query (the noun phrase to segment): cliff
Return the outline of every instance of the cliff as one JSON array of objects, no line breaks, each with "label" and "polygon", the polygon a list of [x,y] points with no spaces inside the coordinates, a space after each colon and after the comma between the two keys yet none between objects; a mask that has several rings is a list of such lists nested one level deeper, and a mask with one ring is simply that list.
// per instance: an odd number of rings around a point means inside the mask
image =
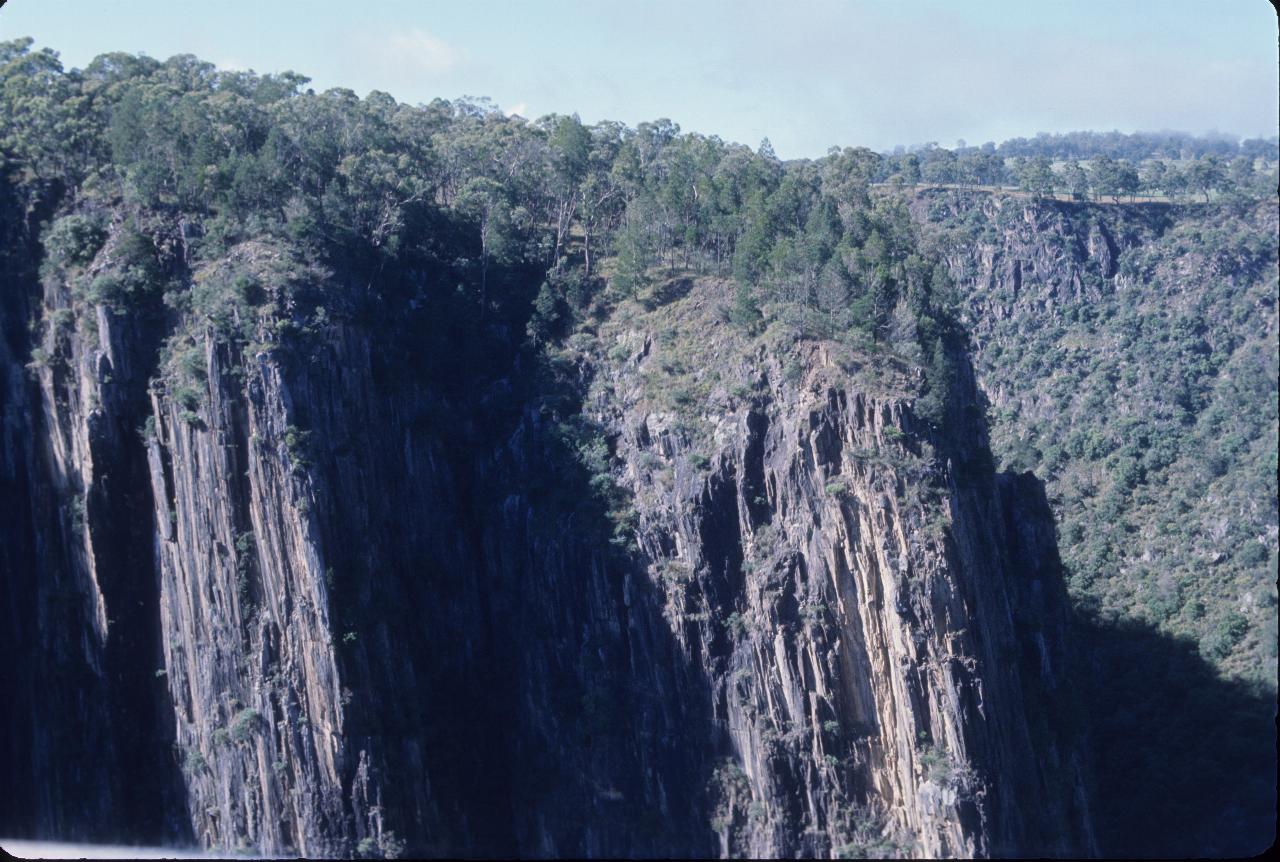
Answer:
[{"label": "cliff", "polygon": [[[513,289],[509,309],[480,324],[484,363],[443,366],[422,335],[454,344],[431,320],[447,273],[387,274],[365,307],[328,314],[299,295],[342,295],[366,274],[301,263],[286,245],[245,241],[215,261],[188,263],[182,225],[108,212],[100,248],[81,262],[51,262],[32,237],[35,216],[6,209],[4,492],[18,514],[5,527],[6,650],[25,658],[6,667],[6,766],[14,789],[29,780],[42,794],[5,813],[10,832],[120,840],[191,838],[204,846],[309,855],[994,855],[1070,855],[1093,851],[1080,722],[1073,717],[1067,607],[1044,493],[1034,478],[993,473],[975,384],[964,366],[947,410],[960,419],[939,433],[913,413],[921,376],[901,361],[777,333],[746,337],[720,318],[729,295],[715,279],[676,285],[673,301],[621,304],[559,345],[532,352],[520,343],[533,291]],[[242,277],[268,294],[253,307],[182,307],[152,289],[125,311],[82,286],[130,273],[133,235],[146,239],[149,282],[190,289]],[[251,338],[227,339],[227,319]]]},{"label": "cliff", "polygon": [[[0,605],[1,835],[198,845],[324,855],[998,855],[1235,856],[1261,852],[1275,836],[1277,304],[1273,145],[1201,141],[1238,156],[1224,172],[1211,154],[1137,175],[1169,193],[1191,179],[1205,203],[1100,204],[905,185],[917,159],[850,147],[792,162],[669,122],[585,125],[575,116],[511,117],[479,99],[406,106],[384,93],[308,89],[304,76],[221,70],[196,58],[105,54],[78,70],[22,39],[0,43]],[[924,169],[1002,175],[998,157],[973,150],[921,152]],[[1035,146],[1101,146],[1148,158],[1167,143],[1084,136]],[[1083,179],[1104,187],[1115,178],[1101,161]],[[1038,164],[1029,185],[1054,181]]]},{"label": "cliff", "polygon": [[[34,372],[34,337],[46,312],[66,305],[61,285],[49,284],[47,297],[39,286],[40,226],[53,209],[46,203],[23,201],[0,181],[0,411],[3,415],[0,493],[6,515],[0,549],[0,592],[4,617],[0,685],[5,693],[4,730],[0,761],[7,785],[0,829],[7,834],[46,834],[72,839],[100,839],[121,829],[175,842],[189,835],[177,773],[164,767],[173,723],[160,670],[157,569],[151,553],[154,532],[142,450],[134,431],[149,370],[120,357],[121,341],[139,330],[106,326],[93,337],[72,336],[63,328],[51,327],[49,337],[67,360]],[[122,377],[111,383],[111,356],[116,355]],[[135,772],[134,764],[155,762],[159,767]]]},{"label": "cliff", "polygon": [[714,719],[726,732],[727,762],[718,776],[717,833],[726,854],[760,856],[897,852],[928,856],[1080,853],[1092,848],[1080,770],[1080,726],[1070,726],[1067,613],[1047,509],[1034,478],[992,475],[973,381],[960,385],[953,409],[967,421],[939,439],[911,411],[919,380],[907,366],[832,344],[795,341],[783,334],[746,344],[717,319],[729,291],[699,283],[687,297],[657,311],[604,326],[599,341],[626,360],[600,372],[595,402],[618,437],[615,446],[639,514],[639,553],[665,597],[665,613],[680,648],[709,678]]}]

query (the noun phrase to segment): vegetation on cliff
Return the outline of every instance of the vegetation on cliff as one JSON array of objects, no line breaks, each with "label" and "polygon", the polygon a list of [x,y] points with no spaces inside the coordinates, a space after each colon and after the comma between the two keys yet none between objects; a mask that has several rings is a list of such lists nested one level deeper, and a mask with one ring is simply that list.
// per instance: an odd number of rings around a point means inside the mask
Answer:
[{"label": "vegetation on cliff", "polygon": [[938,246],[956,265],[955,276],[964,296],[966,324],[976,337],[976,369],[992,399],[993,447],[1006,468],[1032,471],[1045,480],[1058,513],[1061,547],[1080,606],[1105,619],[1136,618],[1198,643],[1202,653],[1227,673],[1274,685],[1276,653],[1276,451],[1277,229],[1275,206],[1247,203],[1189,211],[1160,207],[1113,210],[1051,204],[999,203],[984,196],[941,193],[921,199],[922,216],[935,227]]},{"label": "vegetation on cliff", "polygon": [[[1046,481],[1074,605],[1093,633],[1092,684],[1103,772],[1127,811],[1114,820],[1105,806],[1099,815],[1102,844],[1132,853],[1155,852],[1156,845],[1129,838],[1134,816],[1170,855],[1189,845],[1220,853],[1245,852],[1231,834],[1268,820],[1275,774],[1274,719],[1277,649],[1277,301],[1277,213],[1274,203],[1239,200],[1219,206],[1190,208],[1144,205],[1128,208],[1006,200],[956,192],[930,192],[917,205],[963,296],[965,324],[974,335],[976,373],[991,398],[992,445],[1003,468],[1033,472]],[[1206,793],[1225,800],[1236,814],[1211,827],[1193,800]],[[1198,661],[1233,681],[1209,696]],[[1158,807],[1135,803],[1153,780],[1169,792]],[[1143,629],[1169,637],[1169,651],[1155,651]],[[1200,742],[1211,727],[1213,743]]]}]

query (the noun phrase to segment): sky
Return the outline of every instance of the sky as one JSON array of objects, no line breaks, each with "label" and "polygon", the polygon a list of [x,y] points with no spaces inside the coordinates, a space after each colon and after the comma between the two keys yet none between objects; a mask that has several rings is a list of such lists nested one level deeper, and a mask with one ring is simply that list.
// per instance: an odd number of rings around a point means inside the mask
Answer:
[{"label": "sky", "polygon": [[548,113],[578,113],[584,122],[671,119],[683,128],[755,146],[766,135],[782,158],[818,157],[833,145],[885,149],[934,141],[945,147],[1078,129],[1210,132],[1272,137],[1280,124],[1276,14],[1267,0],[780,0],[346,0],[9,0],[0,11],[0,40],[29,36],[60,53],[65,67],[82,67],[99,53],[128,50],[161,58],[188,52],[223,67],[269,72],[292,70],[308,76],[317,91],[341,85],[363,95],[376,88],[410,104],[467,95],[490,97],[500,109],[533,119]]}]

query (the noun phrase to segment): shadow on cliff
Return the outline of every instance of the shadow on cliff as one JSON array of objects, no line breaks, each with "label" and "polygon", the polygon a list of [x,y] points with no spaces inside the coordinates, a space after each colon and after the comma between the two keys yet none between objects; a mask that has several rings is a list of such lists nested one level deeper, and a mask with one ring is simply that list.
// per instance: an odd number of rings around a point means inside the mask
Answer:
[{"label": "shadow on cliff", "polygon": [[[607,471],[609,440],[582,415],[587,371],[556,345],[527,339],[543,274],[537,267],[491,264],[479,280],[474,267],[412,251],[387,264],[334,260],[348,283],[371,288],[322,298],[368,346],[367,369],[336,352],[328,361],[291,363],[296,422],[334,450],[315,452],[313,473],[324,492],[317,508],[331,590],[340,674],[354,692],[346,711],[349,746],[343,792],[353,785],[358,750],[367,749],[383,795],[377,806],[411,855],[492,857],[709,855],[716,849],[704,798],[715,748],[709,685],[697,664],[684,656],[661,615],[663,596],[618,534],[629,503]],[[450,248],[472,242],[471,226],[444,217],[416,229]]]},{"label": "shadow on cliff", "polygon": [[1260,853],[1274,842],[1276,821],[1276,704],[1274,696],[1243,682],[1224,679],[1201,657],[1194,643],[1159,633],[1148,625],[1132,621],[1104,622],[1082,619],[1078,630],[1088,649],[1083,683],[1092,721],[1095,782],[1093,813],[1100,849],[1106,857],[1246,856]]},{"label": "shadow on cliff", "polygon": [[[1130,858],[1238,857],[1260,854],[1276,840],[1277,756],[1277,696],[1258,685],[1222,677],[1201,655],[1195,642],[1171,636],[1135,619],[1104,620],[1075,607],[1069,631],[1078,659],[1073,670],[1077,691],[1058,719],[1088,733],[1092,776],[1091,817],[1098,849],[1103,857]],[[953,444],[960,479],[967,481],[990,468],[988,404],[973,375],[969,334],[958,331],[955,362],[961,387],[972,394],[958,403],[979,408],[950,412],[952,434],[936,441],[939,445]],[[1062,589],[1058,535],[1041,480],[1026,472],[1020,502],[1025,514],[1039,509],[1038,519],[1050,529],[1040,540],[1051,546],[1023,557],[1047,559],[1056,571],[1049,579]],[[1142,212],[1155,225],[1161,212]]]},{"label": "shadow on cliff", "polygon": [[[1078,608],[1073,614],[1065,647],[1071,651],[1073,689],[1067,699],[1050,706],[1071,732],[1084,732],[1091,775],[1090,813],[1099,854],[1114,858],[1240,857],[1261,853],[1275,841],[1277,764],[1275,697],[1259,686],[1221,677],[1192,642],[1165,634],[1146,623],[1133,619],[1101,620]],[[1021,493],[1013,498],[1021,515],[1048,528],[1034,537],[1054,547],[1014,554],[1023,573],[1032,573],[1027,560],[1045,559],[1058,571],[1057,538],[1043,484],[1029,472],[1016,477],[1001,476],[1007,486],[1015,479]],[[1038,617],[1046,612],[1024,595],[1017,607]],[[1006,509],[1005,518],[1019,523],[1018,513]],[[1035,676],[1034,657],[1024,672]],[[1047,580],[1062,584],[1056,572]]]},{"label": "shadow on cliff", "polygon": [[[1072,614],[1067,648],[1075,650],[1075,697],[1061,705],[1059,720],[1087,733],[1092,776],[1091,817],[1098,849],[1103,857],[1128,858],[1238,857],[1263,853],[1276,839],[1277,767],[1277,698],[1261,686],[1221,677],[1192,641],[1174,637],[1135,619],[1102,620],[1077,607]],[[1026,559],[1042,558],[1059,569],[1058,538],[1042,482],[1028,472],[1022,476],[1021,511],[1050,528],[1039,540],[1053,547],[1024,555],[1020,567],[1027,572]],[[951,415],[964,440],[980,442],[958,450],[957,465],[980,475],[989,456],[986,444],[985,396],[972,389],[983,409]],[[963,356],[957,363],[964,386],[973,386],[972,367]],[[1049,579],[1061,585],[1060,570]]]},{"label": "shadow on cliff", "polygon": [[[508,582],[510,603],[495,624],[511,630],[515,652],[504,661],[513,691],[527,690],[512,713],[524,733],[510,781],[519,852],[614,857],[708,856],[716,851],[707,789],[718,757],[729,752],[713,717],[712,686],[699,656],[708,646],[694,642],[691,656],[677,642],[663,615],[665,588],[652,581],[634,538],[637,526],[630,493],[613,481],[607,466],[616,445],[605,429],[583,416],[583,395],[588,381],[544,355],[532,358],[533,371],[521,386],[525,412],[507,447],[510,457],[491,521],[507,520],[503,542],[530,563],[524,583]],[[519,489],[524,508],[519,527],[497,514],[509,506],[511,489]],[[539,664],[547,677],[529,687],[522,677]],[[491,556],[488,569],[503,568]]]},{"label": "shadow on cliff", "polygon": [[[66,190],[57,183],[22,189],[8,170],[0,172],[0,397],[6,438],[0,446],[0,496],[7,516],[0,530],[0,604],[4,618],[0,640],[0,698],[6,703],[0,721],[0,834],[98,841],[188,843],[190,836],[178,763],[173,754],[174,715],[165,680],[155,670],[163,665],[146,458],[137,430],[144,411],[146,382],[154,370],[158,336],[141,337],[133,377],[116,368],[120,382],[103,384],[104,401],[87,419],[96,481],[79,496],[81,522],[92,538],[93,573],[87,576],[72,550],[80,528],[68,533],[67,500],[55,479],[63,468],[42,442],[51,435],[34,379],[26,370],[36,345],[31,324],[44,309],[39,272],[44,253],[38,233],[60,204]],[[111,628],[104,643],[94,638],[85,592],[91,576],[101,594]],[[158,317],[158,299],[128,322],[112,316],[112,323],[136,332]],[[54,388],[68,369],[55,363]]]}]

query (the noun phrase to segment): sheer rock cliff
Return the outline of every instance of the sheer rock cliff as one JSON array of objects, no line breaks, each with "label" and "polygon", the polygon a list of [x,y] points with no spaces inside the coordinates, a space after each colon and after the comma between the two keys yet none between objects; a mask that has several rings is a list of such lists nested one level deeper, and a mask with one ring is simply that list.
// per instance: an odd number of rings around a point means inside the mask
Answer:
[{"label": "sheer rock cliff", "polygon": [[[885,357],[837,355],[821,342],[747,342],[714,318],[722,286],[703,281],[660,311],[687,321],[674,338],[659,314],[609,318],[549,360],[570,391],[552,411],[515,336],[502,372],[446,388],[428,375],[396,373],[396,350],[411,349],[416,305],[391,298],[373,319],[335,320],[289,348],[268,337],[287,307],[254,322],[262,342],[239,348],[159,302],[127,314],[87,302],[57,277],[38,277],[31,216],[9,211],[3,315],[4,494],[16,514],[4,529],[5,651],[35,658],[6,665],[6,767],[40,793],[7,813],[8,825],[66,838],[71,811],[89,804],[84,837],[173,840],[277,854],[820,856],[865,852],[931,856],[1070,855],[1092,852],[1082,725],[1072,707],[1069,621],[1050,515],[1036,479],[993,472],[978,394],[964,360],[944,434],[913,412],[919,381]],[[195,401],[159,378],[160,346],[180,325],[194,332]],[[696,340],[701,354],[689,377],[700,397],[669,399],[657,370]],[[158,228],[151,239],[175,279],[205,278],[184,268],[179,230]],[[573,415],[590,433],[567,443],[554,418]],[[110,272],[115,233],[89,267]],[[273,250],[243,247],[232,251],[259,266]]]}]

